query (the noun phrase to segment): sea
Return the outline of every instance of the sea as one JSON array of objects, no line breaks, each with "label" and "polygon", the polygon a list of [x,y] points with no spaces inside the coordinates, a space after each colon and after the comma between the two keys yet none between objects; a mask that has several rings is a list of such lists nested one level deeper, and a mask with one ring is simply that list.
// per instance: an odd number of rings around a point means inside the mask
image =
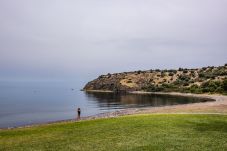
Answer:
[{"label": "sea", "polygon": [[186,104],[190,103],[210,101],[211,100],[188,97],[184,97],[165,95],[143,94],[109,93],[87,92],[81,91],[81,86],[75,83],[53,82],[55,81],[49,82],[46,81],[42,82],[39,81],[35,82],[22,82],[8,81],[6,82],[0,82],[0,128],[8,128],[51,122],[63,120],[75,119],[77,116],[77,108],[81,108],[81,116],[83,117],[96,115],[101,113],[110,112],[131,108],[155,107],[164,106],[168,106],[180,104]]}]

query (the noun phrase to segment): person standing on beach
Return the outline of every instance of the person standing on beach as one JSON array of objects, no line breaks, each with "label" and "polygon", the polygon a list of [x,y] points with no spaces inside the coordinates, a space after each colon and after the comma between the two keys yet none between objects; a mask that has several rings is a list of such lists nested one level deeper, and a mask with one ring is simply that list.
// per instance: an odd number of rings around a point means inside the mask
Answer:
[{"label": "person standing on beach", "polygon": [[81,109],[79,107],[77,110],[78,115],[77,118],[79,121],[81,113]]}]

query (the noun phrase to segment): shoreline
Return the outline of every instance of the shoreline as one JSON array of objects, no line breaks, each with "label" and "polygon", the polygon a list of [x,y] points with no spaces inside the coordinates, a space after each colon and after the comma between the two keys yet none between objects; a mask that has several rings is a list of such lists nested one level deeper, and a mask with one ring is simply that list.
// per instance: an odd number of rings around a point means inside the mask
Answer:
[{"label": "shoreline", "polygon": [[[36,123],[28,125],[23,126],[19,126],[4,128],[0,128],[0,130],[7,130],[25,128],[33,127],[38,126],[45,126],[45,125],[61,123],[68,122],[78,122],[82,121],[99,119],[110,118],[114,118],[127,115],[142,114],[216,114],[227,115],[227,96],[218,94],[196,94],[188,93],[168,92],[169,93],[163,92],[153,92],[135,91],[131,91],[133,92],[128,92],[126,93],[133,94],[142,94],[140,95],[147,94],[169,95],[175,96],[192,97],[196,97],[209,99],[213,99],[215,101],[202,102],[186,104],[181,104],[168,106],[154,107],[131,108],[126,109],[122,109],[117,111],[102,113],[90,116],[83,117],[82,116],[80,120],[72,119],[60,120],[56,121],[41,123]],[[85,92],[96,92],[109,93],[113,93],[113,91],[91,90]]]},{"label": "shoreline", "polygon": [[[156,107],[152,107],[132,108],[124,109],[117,111],[98,114],[94,116],[88,117],[87,116],[86,120],[104,118],[109,118],[127,115],[140,114],[169,114],[227,114],[227,96],[218,94],[196,94],[188,93],[168,92],[169,93],[163,92],[149,92],[137,91],[127,92],[130,94],[147,94],[168,95],[174,96],[193,97],[209,99],[212,99],[213,101],[202,102],[186,104],[182,104],[166,106]],[[98,92],[100,91],[96,90],[92,92]],[[103,92],[105,91],[101,91],[99,92]]]}]

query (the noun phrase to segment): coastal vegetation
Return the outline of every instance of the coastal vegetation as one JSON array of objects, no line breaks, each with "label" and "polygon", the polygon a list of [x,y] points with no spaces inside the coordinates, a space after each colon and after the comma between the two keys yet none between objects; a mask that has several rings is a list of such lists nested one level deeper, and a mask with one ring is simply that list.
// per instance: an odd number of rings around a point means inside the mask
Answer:
[{"label": "coastal vegetation", "polygon": [[163,92],[172,92],[195,93],[212,93],[227,94],[227,63],[223,66],[216,67],[212,66],[195,69],[180,68],[177,70],[172,69],[168,70],[153,69],[145,71],[140,71],[142,70],[132,72],[116,73],[112,74],[102,75],[98,78],[88,83],[84,88],[84,90],[106,90],[118,92],[121,91],[139,91],[158,92],[162,91]]},{"label": "coastal vegetation", "polygon": [[48,150],[57,150],[100,151],[104,151],[108,150],[115,151],[121,151],[126,150],[130,151],[147,150],[153,150],[157,151],[162,150],[182,150],[186,151],[197,150],[215,150],[222,151],[227,150],[226,138],[227,138],[227,115],[214,115],[182,114],[151,114],[149,115],[134,115],[115,118],[73,122],[66,122],[23,128],[18,128],[11,130],[0,130],[0,150],[9,151]]}]

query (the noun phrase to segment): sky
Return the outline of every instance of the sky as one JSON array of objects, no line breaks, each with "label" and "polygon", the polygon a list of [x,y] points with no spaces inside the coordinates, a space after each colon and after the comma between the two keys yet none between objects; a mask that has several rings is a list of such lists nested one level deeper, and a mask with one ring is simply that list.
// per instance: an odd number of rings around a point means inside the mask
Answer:
[{"label": "sky", "polygon": [[163,69],[180,68],[178,67],[190,68],[194,68],[206,66],[217,66],[227,63],[227,0],[135,0],[37,0],[0,0],[0,80],[10,80],[14,79],[33,80],[56,80],[60,79],[77,80],[85,83],[101,74],[129,71],[154,69],[158,68]]}]

